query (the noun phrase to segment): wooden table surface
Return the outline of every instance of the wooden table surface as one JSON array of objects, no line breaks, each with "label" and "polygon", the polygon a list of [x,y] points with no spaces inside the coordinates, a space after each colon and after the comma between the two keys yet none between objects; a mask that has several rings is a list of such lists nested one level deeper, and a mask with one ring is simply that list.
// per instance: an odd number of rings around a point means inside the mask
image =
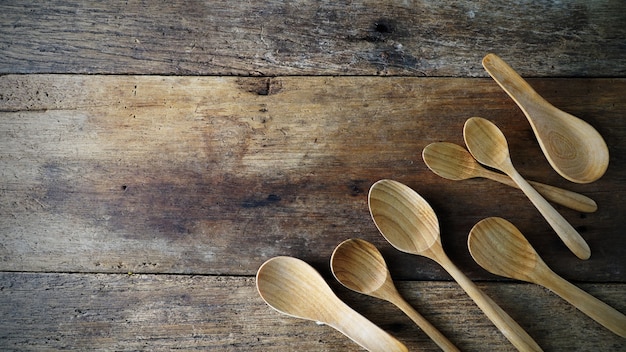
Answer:
[{"label": "wooden table surface", "polygon": [[[393,305],[346,290],[330,275],[329,258],[335,246],[347,238],[364,238],[382,251],[402,296],[463,351],[513,351],[513,347],[444,270],[428,259],[397,252],[378,234],[367,209],[367,189],[385,177],[403,182],[426,198],[438,214],[444,247],[452,261],[523,327],[547,351],[626,351],[625,342],[543,287],[493,276],[474,263],[467,249],[467,234],[474,224],[487,216],[501,216],[516,224],[555,272],[622,312],[626,312],[626,219],[623,206],[626,193],[626,4],[619,1],[466,2],[462,1],[305,1],[109,2],[63,1],[0,2],[0,350],[79,350],[360,351],[360,347],[330,327],[281,315],[265,304],[255,290],[255,272],[264,261],[279,254],[301,258],[316,267],[343,301],[406,344],[413,351],[436,351],[438,347]],[[471,116],[487,117],[501,127],[508,139],[514,164],[526,178],[584,193],[598,202],[598,211],[587,215],[556,205],[556,209],[582,234],[592,249],[591,259],[583,262],[572,255],[520,191],[486,180],[449,181],[432,174],[421,159],[421,150],[432,141],[463,143],[462,124]],[[522,112],[480,66],[483,55],[496,52],[530,82],[548,101],[592,124],[605,138],[612,158],[606,175],[592,184],[573,184],[550,169]]]}]

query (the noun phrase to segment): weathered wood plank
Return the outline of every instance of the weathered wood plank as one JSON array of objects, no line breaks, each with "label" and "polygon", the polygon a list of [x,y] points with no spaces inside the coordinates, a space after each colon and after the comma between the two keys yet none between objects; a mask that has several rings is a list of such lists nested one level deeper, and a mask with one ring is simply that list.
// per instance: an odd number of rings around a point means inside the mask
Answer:
[{"label": "weathered wood plank", "polygon": [[[54,274],[0,273],[0,349],[5,350],[156,350],[285,351],[289,350],[320,351],[360,351],[359,347],[331,328],[281,315],[266,305],[257,294],[252,277],[181,276],[171,275]],[[529,284],[479,283],[481,287],[526,329],[546,351],[617,351],[626,349],[625,341],[604,328],[547,290]],[[398,282],[398,288],[410,303],[464,351],[511,351],[515,350],[456,284],[445,282]],[[437,346],[405,316],[390,304],[350,292],[331,282],[334,289],[348,304],[402,341],[413,351],[438,351]],[[621,310],[626,309],[626,286],[622,284],[583,284],[582,288]]]},{"label": "weathered wood plank", "polygon": [[[573,280],[626,282],[623,232],[626,228],[622,198],[625,188],[626,85],[626,79],[545,79],[531,81],[551,102],[589,121],[604,135],[612,155],[607,175],[595,183],[580,186],[561,179],[549,166],[532,135],[528,123],[512,101],[490,79],[331,77],[219,78],[139,76],[13,75],[0,77],[0,270],[29,271],[185,273],[252,275],[264,260],[276,255],[291,255],[325,266],[334,247],[345,238],[362,237],[379,245],[398,278],[448,279],[447,275],[431,261],[398,253],[384,241],[371,221],[367,207],[367,191],[372,183],[383,178],[393,178],[410,185],[430,201],[440,218],[444,246],[459,266],[473,278],[493,279],[473,262],[466,248],[467,233],[476,222],[487,216],[502,216],[516,223],[555,271]],[[556,207],[589,240],[593,259],[583,262],[572,256],[521,192],[486,180],[455,182],[442,179],[430,172],[420,158],[423,147],[434,140],[462,143],[462,126],[467,117],[478,115],[491,119],[506,132],[517,169],[529,178],[581,192],[597,200],[600,211],[585,215],[560,207]]]},{"label": "weathered wood plank", "polygon": [[480,65],[480,59],[488,52],[496,52],[527,76],[626,76],[626,58],[626,5],[621,1],[514,1],[482,2],[417,0],[413,1],[226,1],[195,2],[181,1],[154,2],[136,1],[113,2],[56,0],[43,2],[39,1],[1,2],[0,7],[0,73],[85,73],[194,75],[366,75],[455,76],[487,76]]}]

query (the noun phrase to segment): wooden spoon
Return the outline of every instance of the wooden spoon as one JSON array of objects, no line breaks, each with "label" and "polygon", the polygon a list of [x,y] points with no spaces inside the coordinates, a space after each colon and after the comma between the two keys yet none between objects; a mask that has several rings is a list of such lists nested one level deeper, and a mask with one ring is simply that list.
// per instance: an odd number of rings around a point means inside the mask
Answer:
[{"label": "wooden spoon", "polygon": [[626,316],[603,302],[585,292],[554,273],[544,262],[519,230],[507,220],[500,218],[488,218],[479,222],[472,228],[468,240],[468,247],[473,258],[481,267],[494,274],[538,284],[549,289],[601,324],[614,333],[622,337],[626,337]]},{"label": "wooden spoon", "polygon": [[357,292],[385,300],[395,305],[405,313],[444,351],[460,351],[446,337],[404,300],[395,287],[383,257],[374,245],[364,240],[358,239],[348,239],[337,246],[331,255],[331,267],[333,274],[338,281],[346,287]]},{"label": "wooden spoon", "polygon": [[408,351],[406,347],[401,343],[348,306],[335,295],[320,274],[313,268],[305,262],[296,258],[280,256],[268,260],[259,268],[256,278],[257,289],[261,296],[269,306],[284,314],[295,317],[324,323],[336,329],[369,351]]},{"label": "wooden spoon", "polygon": [[424,256],[433,260],[442,266],[459,284],[512,344],[520,351],[542,351],[537,344],[513,319],[461,272],[447,256],[444,251],[440,239],[438,219],[430,206],[420,195],[404,184],[390,180],[380,180],[371,187],[368,199],[370,212],[377,227],[385,239],[393,246],[403,252]]},{"label": "wooden spoon", "polygon": [[544,217],[568,248],[580,259],[588,259],[591,254],[589,246],[577,231],[542,197],[515,169],[511,161],[507,142],[505,136],[495,124],[483,118],[474,117],[467,120],[464,127],[464,136],[465,142],[471,154],[481,163],[500,170],[512,178]]},{"label": "wooden spoon", "polygon": [[541,148],[552,167],[563,177],[573,182],[582,183],[588,183],[599,179],[605,172],[608,167],[609,155],[607,146],[601,135],[588,123],[555,107],[539,95],[523,78],[501,59],[494,54],[487,54],[481,62],[488,73],[519,106],[527,118],[533,130]]},{"label": "wooden spoon", "polygon": [[[423,159],[428,167],[436,174],[444,178],[452,180],[462,180],[479,177],[490,179],[507,185],[512,187],[519,188],[510,178],[505,175],[492,171],[483,167],[478,163],[466,149],[459,145],[447,142],[438,142],[429,144],[425,147],[422,153]],[[582,212],[591,213],[597,211],[597,205],[595,201],[581,194],[537,182],[528,181],[535,189],[547,199],[575,210]]]}]

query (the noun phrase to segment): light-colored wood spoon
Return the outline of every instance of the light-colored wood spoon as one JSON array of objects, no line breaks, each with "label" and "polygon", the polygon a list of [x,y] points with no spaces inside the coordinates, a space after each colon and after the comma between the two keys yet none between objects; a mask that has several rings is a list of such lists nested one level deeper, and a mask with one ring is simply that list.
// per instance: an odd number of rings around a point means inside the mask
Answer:
[{"label": "light-colored wood spoon", "polygon": [[589,246],[577,231],[517,172],[511,161],[507,142],[505,136],[497,126],[488,120],[477,117],[472,117],[466,121],[463,130],[465,142],[471,154],[481,163],[504,172],[518,185],[547,221],[568,248],[580,259],[588,259],[591,254]]},{"label": "light-colored wood spoon", "polygon": [[523,235],[515,226],[505,219],[492,217],[482,220],[473,227],[468,238],[468,245],[471,255],[478,264],[486,270],[497,275],[538,284],[549,289],[564,299],[608,329],[621,337],[626,337],[626,316],[613,308],[565,280],[551,270],[540,257]]},{"label": "light-colored wood spoon", "polygon": [[600,178],[608,168],[609,158],[608,148],[604,140],[597,130],[586,122],[553,106],[542,97],[516,72],[507,64],[495,54],[487,54],[481,62],[488,73],[519,106],[527,118],[543,152],[551,165],[561,176],[573,182],[580,183],[587,183],[592,182]]},{"label": "light-colored wood spoon", "polygon": [[382,255],[374,245],[367,241],[359,239],[348,239],[337,246],[331,255],[331,269],[336,279],[344,286],[354,291],[385,300],[395,305],[411,318],[443,351],[460,351],[442,333],[412,307],[409,303],[404,300],[395,287],[386,264]]},{"label": "light-colored wood spoon", "polygon": [[336,296],[319,273],[307,263],[297,258],[281,256],[267,260],[259,269],[256,277],[257,291],[269,306],[282,313],[291,316],[323,323],[336,329],[369,351],[408,351],[404,345],[348,306]]},{"label": "light-colored wood spoon", "polygon": [[441,243],[438,219],[432,208],[420,195],[404,184],[391,180],[380,180],[371,187],[368,198],[370,212],[377,227],[385,239],[398,250],[408,253],[424,256],[433,260],[442,266],[459,284],[510,342],[520,351],[542,351],[536,342],[503,310],[458,269],[445,253]]},{"label": "light-colored wood spoon", "polygon": [[[423,160],[429,168],[436,174],[444,178],[452,180],[462,180],[481,177],[493,180],[507,185],[512,187],[519,188],[510,178],[505,175],[489,170],[480,165],[464,147],[453,143],[445,142],[437,142],[429,144],[425,147],[422,153]],[[547,199],[562,205],[581,212],[591,213],[597,211],[597,205],[595,201],[581,194],[567,190],[533,181],[528,181],[535,189]]]}]

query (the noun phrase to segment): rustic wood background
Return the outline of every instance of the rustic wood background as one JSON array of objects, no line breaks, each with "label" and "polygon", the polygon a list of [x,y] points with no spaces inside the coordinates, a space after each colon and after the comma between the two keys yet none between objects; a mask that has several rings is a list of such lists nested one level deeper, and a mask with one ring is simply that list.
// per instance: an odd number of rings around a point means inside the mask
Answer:
[{"label": "rustic wood background", "polygon": [[[332,280],[327,262],[334,247],[351,236],[368,240],[379,246],[404,297],[464,351],[513,351],[513,347],[441,268],[426,259],[398,253],[378,234],[367,209],[367,189],[380,178],[392,178],[410,185],[430,202],[440,218],[443,244],[451,259],[527,330],[546,351],[626,350],[626,343],[547,290],[488,274],[472,261],[466,246],[468,229],[485,216],[503,216],[518,226],[553,270],[622,312],[626,312],[625,218],[623,210],[626,168],[626,4],[619,1],[524,2],[408,1],[267,1],[147,2],[48,1],[0,2],[0,349],[5,350],[171,350],[282,351],[287,350],[356,351],[360,348],[333,329],[280,315],[265,304],[255,291],[254,274],[263,261],[277,255],[292,255],[313,264],[347,303],[415,350],[437,350],[437,346],[394,307],[348,291]],[[486,180],[447,181],[431,173],[420,158],[423,147],[434,141],[462,142],[462,125],[472,115],[491,119],[505,131],[517,169],[530,179],[578,191],[596,200],[600,210],[590,215],[555,206],[586,238],[593,252],[590,261],[581,261],[571,254],[521,192]],[[479,62],[487,52],[495,52],[520,72],[551,103],[591,123],[605,138],[611,154],[610,168],[600,181],[584,185],[569,183],[549,168],[521,111],[483,70]]]}]

